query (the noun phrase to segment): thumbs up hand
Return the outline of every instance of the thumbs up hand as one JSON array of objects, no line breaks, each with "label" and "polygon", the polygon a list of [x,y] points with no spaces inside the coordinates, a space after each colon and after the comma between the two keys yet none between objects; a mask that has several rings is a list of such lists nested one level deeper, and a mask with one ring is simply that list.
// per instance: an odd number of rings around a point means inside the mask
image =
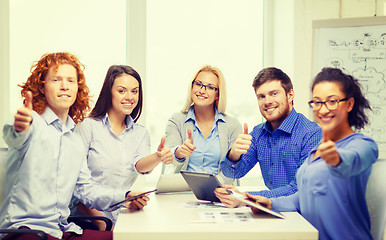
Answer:
[{"label": "thumbs up hand", "polygon": [[182,159],[186,157],[188,157],[192,155],[196,147],[193,144],[192,130],[191,129],[187,129],[188,138],[187,138],[181,146],[176,149],[175,154],[178,159]]},{"label": "thumbs up hand", "polygon": [[318,147],[317,151],[320,155],[323,160],[329,165],[333,166],[337,166],[341,161],[341,160],[334,142],[330,139],[329,135],[329,131],[327,129],[323,129],[323,138],[321,143]]},{"label": "thumbs up hand", "polygon": [[19,132],[24,131],[28,129],[32,121],[32,101],[33,99],[31,91],[27,91],[25,95],[24,106],[18,109],[17,112],[14,117],[14,129]]},{"label": "thumbs up hand", "polygon": [[162,137],[161,140],[159,147],[158,145],[157,153],[156,153],[159,160],[165,164],[169,164],[172,163],[173,159],[173,156],[169,148],[165,146],[164,147],[165,141],[165,137]]},{"label": "thumbs up hand", "polygon": [[248,127],[247,123],[244,123],[244,128],[243,133],[238,136],[234,145],[231,149],[228,156],[230,160],[236,161],[240,160],[241,155],[247,153],[247,152],[250,147],[252,140],[252,136],[248,134]]}]

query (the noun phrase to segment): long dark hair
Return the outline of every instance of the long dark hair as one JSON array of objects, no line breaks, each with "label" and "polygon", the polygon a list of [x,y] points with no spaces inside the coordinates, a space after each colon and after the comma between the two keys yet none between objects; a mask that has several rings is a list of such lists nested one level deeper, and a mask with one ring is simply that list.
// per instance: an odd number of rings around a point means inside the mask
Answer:
[{"label": "long dark hair", "polygon": [[352,76],[344,73],[340,69],[334,68],[323,68],[321,72],[316,76],[312,84],[312,92],[314,88],[318,83],[326,81],[331,82],[336,82],[340,83],[347,98],[354,98],[354,104],[353,108],[348,115],[348,119],[349,125],[357,130],[359,130],[369,123],[368,117],[366,116],[365,109],[372,110],[369,102],[364,96],[362,92],[362,88],[358,80]]},{"label": "long dark hair", "polygon": [[133,77],[138,81],[139,85],[139,98],[137,106],[135,107],[130,115],[135,123],[139,118],[142,111],[143,99],[143,95],[142,84],[140,76],[137,71],[135,71],[132,67],[125,65],[113,65],[108,69],[101,91],[95,106],[88,117],[95,118],[100,118],[106,115],[108,111],[112,106],[112,94],[111,92],[115,79],[125,74],[129,75]]}]

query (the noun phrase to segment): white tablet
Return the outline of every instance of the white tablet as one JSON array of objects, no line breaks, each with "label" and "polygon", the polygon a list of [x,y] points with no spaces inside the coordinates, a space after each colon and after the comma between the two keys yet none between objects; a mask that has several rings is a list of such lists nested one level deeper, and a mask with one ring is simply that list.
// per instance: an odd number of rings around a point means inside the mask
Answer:
[{"label": "white tablet", "polygon": [[191,188],[197,199],[202,200],[214,202],[221,202],[215,195],[214,191],[217,187],[221,187],[222,185],[214,174],[202,173],[193,172],[185,171],[180,171],[180,172],[189,186]]},{"label": "white tablet", "polygon": [[279,212],[274,211],[263,206],[255,203],[247,199],[246,198],[245,196],[236,192],[230,191],[232,190],[227,189],[227,192],[231,194],[232,196],[241,201],[245,203],[250,206],[254,207],[262,211],[270,214],[279,218],[285,219],[284,218],[286,217],[283,215]]},{"label": "white tablet", "polygon": [[156,188],[157,189],[156,193],[165,193],[180,192],[191,191],[190,187],[188,185],[180,173],[176,173],[176,174],[161,174],[157,183]]}]

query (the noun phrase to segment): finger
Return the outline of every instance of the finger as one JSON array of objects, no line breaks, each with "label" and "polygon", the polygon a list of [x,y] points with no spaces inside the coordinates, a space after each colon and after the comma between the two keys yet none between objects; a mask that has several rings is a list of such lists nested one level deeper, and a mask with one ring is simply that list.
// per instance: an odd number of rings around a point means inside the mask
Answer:
[{"label": "finger", "polygon": [[188,128],[187,130],[188,138],[193,144],[192,130]]},{"label": "finger", "polygon": [[216,195],[217,195],[217,194],[221,196],[225,195],[229,195],[228,191],[227,193],[225,189],[226,188],[221,187],[219,187],[214,190],[214,191]]},{"label": "finger", "polygon": [[19,132],[26,130],[28,126],[29,125],[15,122],[14,125],[14,129]]},{"label": "finger", "polygon": [[247,123],[244,123],[244,134],[248,134],[248,127]]},{"label": "finger", "polygon": [[166,155],[162,157],[161,161],[165,164],[169,164],[172,163],[173,159],[173,157],[171,153],[171,152],[167,153],[166,154]]},{"label": "finger", "polygon": [[25,101],[24,106],[29,109],[32,110],[32,101],[33,97],[32,96],[32,92],[28,91],[27,91],[25,95]]},{"label": "finger", "polygon": [[326,142],[330,140],[329,137],[328,130],[326,129],[321,130],[323,131],[323,142]]},{"label": "finger", "polygon": [[193,152],[195,149],[196,148],[193,144],[189,143],[189,141],[185,142],[185,147],[189,148],[185,150],[187,150]]},{"label": "finger", "polygon": [[[251,140],[247,139],[241,139],[240,137],[240,139],[236,141],[236,145],[244,146],[249,148],[249,147],[251,144],[252,143]],[[250,136],[249,134],[248,136]]]},{"label": "finger", "polygon": [[164,147],[165,141],[165,137],[162,137],[161,140],[160,145],[158,147],[158,151],[162,151],[162,150]]},{"label": "finger", "polygon": [[135,201],[137,206],[140,208],[142,208],[147,205],[147,201],[146,200],[142,198],[137,198],[139,199],[135,199],[137,200]]},{"label": "finger", "polygon": [[[27,112],[26,109],[19,109],[15,115],[14,116],[15,121],[20,122],[24,122],[29,123],[32,119],[30,113]],[[23,111],[24,110],[26,111]]]}]

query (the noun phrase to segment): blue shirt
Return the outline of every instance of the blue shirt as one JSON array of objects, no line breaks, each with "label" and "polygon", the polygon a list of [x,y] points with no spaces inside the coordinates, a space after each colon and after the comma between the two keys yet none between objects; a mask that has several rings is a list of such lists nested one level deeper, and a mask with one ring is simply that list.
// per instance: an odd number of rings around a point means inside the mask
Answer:
[{"label": "blue shirt", "polygon": [[297,187],[295,178],[297,170],[306,158],[311,150],[318,144],[322,137],[322,132],[320,127],[315,123],[310,121],[303,115],[297,112],[293,109],[279,127],[272,133],[270,123],[266,122],[255,126],[253,130],[250,134],[252,137],[252,142],[250,147],[246,154],[243,154],[238,162],[231,161],[225,157],[225,160],[220,164],[224,175],[228,177],[241,178],[247,173],[259,162],[262,174],[265,184],[270,190],[266,190],[252,193],[253,194],[269,197],[273,197],[291,195],[297,191]]},{"label": "blue shirt", "polygon": [[338,152],[342,162],[336,167],[328,166],[320,156],[313,160],[316,148],[311,151],[309,156],[300,168],[297,174],[297,179],[299,191],[295,194],[286,197],[272,198],[273,209],[280,211],[299,211],[319,232],[319,239],[372,239],[370,232],[370,219],[367,204],[365,199],[367,183],[373,164],[378,159],[378,148],[375,142],[371,138],[367,137],[360,133],[354,133],[340,140],[335,143]]},{"label": "blue shirt", "polygon": [[85,152],[82,140],[78,134],[74,132],[75,124],[69,116],[64,126],[60,120],[49,107],[40,115],[33,111],[33,121],[28,130],[21,132],[14,131],[13,122],[4,126],[3,135],[5,141],[9,147],[6,166],[5,200],[0,212],[0,228],[18,228],[22,226],[44,231],[54,237],[61,238],[63,232],[71,231],[82,234],[81,228],[72,223],[67,222],[70,211],[68,206],[73,193],[89,207],[99,209],[107,209],[111,204],[124,200],[126,191],[104,188],[92,182],[90,174],[85,159]]},{"label": "blue shirt", "polygon": [[[123,132],[118,137],[113,131],[109,122],[108,113],[103,117],[98,119],[86,118],[83,122],[79,124],[76,130],[82,137],[87,153],[87,163],[94,181],[102,185],[120,189],[126,191],[133,185],[139,174],[135,166],[138,161],[150,154],[150,137],[145,127],[135,122],[128,114],[126,118],[126,126]],[[101,212],[104,216],[109,217],[115,223],[118,216],[119,210],[112,212]],[[81,214],[78,210],[75,215]]]},{"label": "blue shirt", "polygon": [[218,113],[217,109],[215,109],[215,117],[211,131],[207,139],[205,139],[196,121],[194,111],[194,107],[191,107],[188,112],[186,119],[186,121],[194,121],[194,128],[192,132],[193,144],[196,148],[193,153],[190,157],[189,162],[187,167],[187,171],[212,173],[217,175],[219,170],[219,164],[221,156],[220,142],[219,138],[218,125],[218,121],[222,121],[225,122],[223,115]]}]

